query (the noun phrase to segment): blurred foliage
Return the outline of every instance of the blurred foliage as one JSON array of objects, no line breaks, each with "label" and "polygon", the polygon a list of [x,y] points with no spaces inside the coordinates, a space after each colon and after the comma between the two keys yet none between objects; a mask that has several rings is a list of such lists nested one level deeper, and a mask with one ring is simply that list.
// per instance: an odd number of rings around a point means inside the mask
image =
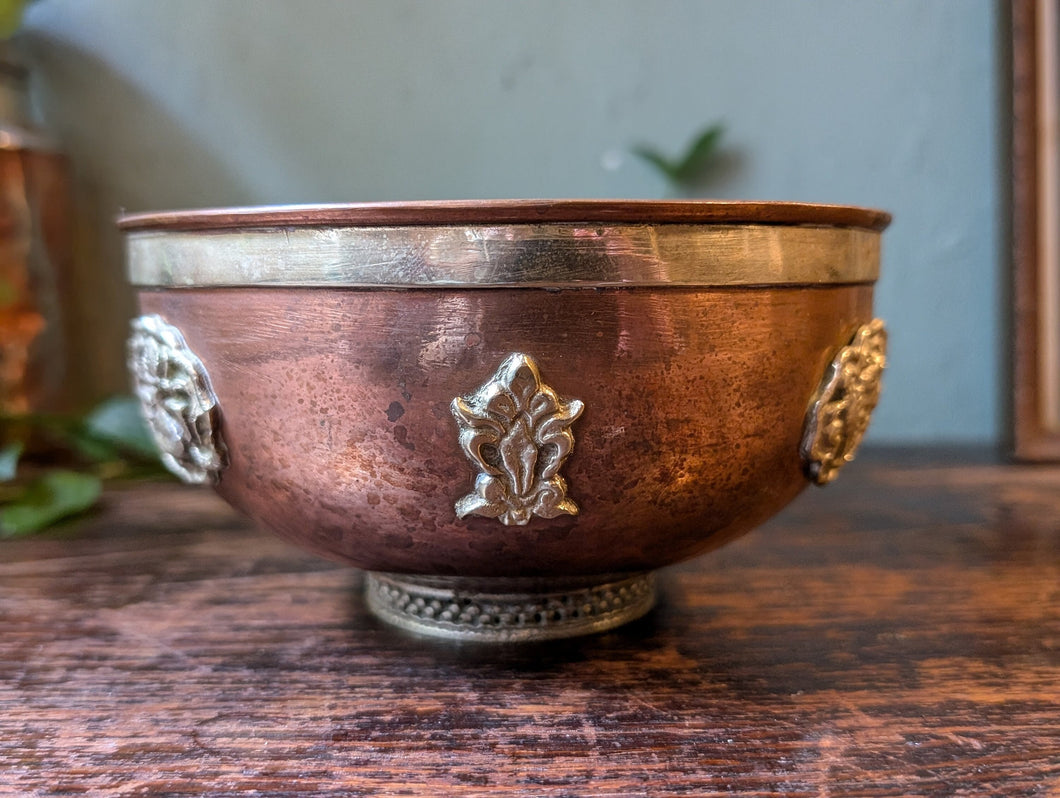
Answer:
[{"label": "blurred foliage", "polygon": [[[104,402],[82,417],[41,413],[7,414],[0,410],[0,538],[31,534],[68,518],[82,514],[94,507],[101,496],[104,480],[169,476],[159,461],[156,447],[141,417],[138,402],[131,397],[115,397]],[[19,30],[28,0],[0,0],[0,39],[9,39]],[[19,292],[9,280],[0,280],[0,306],[11,304],[19,299]]]},{"label": "blurred foliage", "polygon": [[38,531],[56,522],[89,509],[96,503],[102,493],[102,481],[98,476],[64,469],[56,469],[47,472],[25,485],[13,501],[0,505],[0,536],[9,537],[27,534]]},{"label": "blurred foliage", "polygon": [[717,123],[700,132],[682,154],[672,159],[647,145],[639,145],[631,149],[634,154],[652,166],[675,188],[683,190],[691,190],[704,181],[718,154],[718,146],[724,130],[723,124]]},{"label": "blurred foliage", "polygon": [[20,27],[24,10],[26,5],[26,0],[0,0],[0,38],[6,39],[11,37]]},{"label": "blurred foliage", "polygon": [[115,397],[100,404],[84,417],[82,427],[82,444],[91,442],[95,456],[102,459],[122,459],[114,456],[132,453],[152,462],[157,461],[158,450],[141,414],[139,402],[134,397]]},{"label": "blurred foliage", "polygon": [[82,417],[41,413],[0,416],[0,538],[31,534],[62,520],[86,512],[95,506],[101,494],[104,480],[158,477],[167,475],[158,458],[157,449],[141,417],[138,401],[131,397],[116,397],[107,400]]},{"label": "blurred foliage", "polygon": [[16,475],[18,461],[24,448],[22,444],[16,442],[8,445],[0,450],[0,483],[10,481],[14,479]]},{"label": "blurred foliage", "polygon": [[10,279],[0,277],[0,308],[5,308],[15,304],[19,297],[19,293]]}]

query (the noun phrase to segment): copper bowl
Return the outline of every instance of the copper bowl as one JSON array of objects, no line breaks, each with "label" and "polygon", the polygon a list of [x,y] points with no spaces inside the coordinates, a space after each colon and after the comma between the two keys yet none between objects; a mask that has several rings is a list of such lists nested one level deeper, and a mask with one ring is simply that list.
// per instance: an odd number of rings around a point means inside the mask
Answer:
[{"label": "copper bowl", "polygon": [[561,637],[609,628],[645,613],[654,602],[654,570],[721,545],[772,516],[811,482],[826,483],[853,455],[878,397],[886,335],[871,311],[885,213],[857,208],[784,203],[584,201],[499,201],[236,209],[123,216],[129,273],[144,315],[134,321],[129,352],[135,386],[169,467],[188,482],[212,483],[227,501],[278,534],[318,554],[368,569],[367,602],[379,616],[406,629],[461,638],[511,640]]}]

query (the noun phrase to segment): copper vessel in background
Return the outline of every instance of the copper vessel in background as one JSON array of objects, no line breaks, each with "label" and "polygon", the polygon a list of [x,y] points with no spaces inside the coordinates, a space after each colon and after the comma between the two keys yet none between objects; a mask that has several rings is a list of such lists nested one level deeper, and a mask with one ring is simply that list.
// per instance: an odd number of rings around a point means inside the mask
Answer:
[{"label": "copper vessel in background", "polygon": [[135,321],[129,358],[138,394],[170,468],[187,481],[214,484],[224,498],[275,532],[313,551],[369,570],[368,603],[386,621],[423,633],[476,640],[545,639],[608,629],[645,613],[654,603],[654,570],[722,545],[773,515],[810,482],[827,483],[852,456],[879,395],[885,335],[871,308],[886,214],[862,209],[778,203],[528,201],[400,204],[208,211],[128,216],[124,220],[129,270],[144,315]]},{"label": "copper vessel in background", "polygon": [[66,360],[62,319],[64,315],[62,281],[71,256],[70,199],[66,159],[29,117],[25,69],[4,49],[0,49],[0,413],[17,414],[32,410],[53,409],[64,400],[61,394]]}]

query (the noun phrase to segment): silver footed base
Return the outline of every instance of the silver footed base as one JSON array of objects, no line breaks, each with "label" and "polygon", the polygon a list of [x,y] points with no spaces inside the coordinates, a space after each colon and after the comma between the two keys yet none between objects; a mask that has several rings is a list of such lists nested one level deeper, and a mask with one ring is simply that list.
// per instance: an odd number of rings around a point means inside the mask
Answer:
[{"label": "silver footed base", "polygon": [[409,631],[437,637],[488,642],[527,642],[572,637],[605,631],[639,618],[651,610],[656,598],[656,581],[654,573],[615,577],[604,576],[562,579],[433,577],[429,576],[367,572],[366,595],[369,608],[385,622]]}]

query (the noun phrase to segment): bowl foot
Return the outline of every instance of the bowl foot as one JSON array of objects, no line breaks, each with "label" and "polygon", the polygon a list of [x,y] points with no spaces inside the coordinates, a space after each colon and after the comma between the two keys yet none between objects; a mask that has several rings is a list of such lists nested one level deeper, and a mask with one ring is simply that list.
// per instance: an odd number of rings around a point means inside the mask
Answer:
[{"label": "bowl foot", "polygon": [[651,609],[656,600],[656,581],[654,573],[565,578],[493,578],[445,577],[367,572],[366,593],[368,607],[385,622],[409,631],[436,637],[497,643],[538,641],[578,636],[605,631],[641,617]]}]

